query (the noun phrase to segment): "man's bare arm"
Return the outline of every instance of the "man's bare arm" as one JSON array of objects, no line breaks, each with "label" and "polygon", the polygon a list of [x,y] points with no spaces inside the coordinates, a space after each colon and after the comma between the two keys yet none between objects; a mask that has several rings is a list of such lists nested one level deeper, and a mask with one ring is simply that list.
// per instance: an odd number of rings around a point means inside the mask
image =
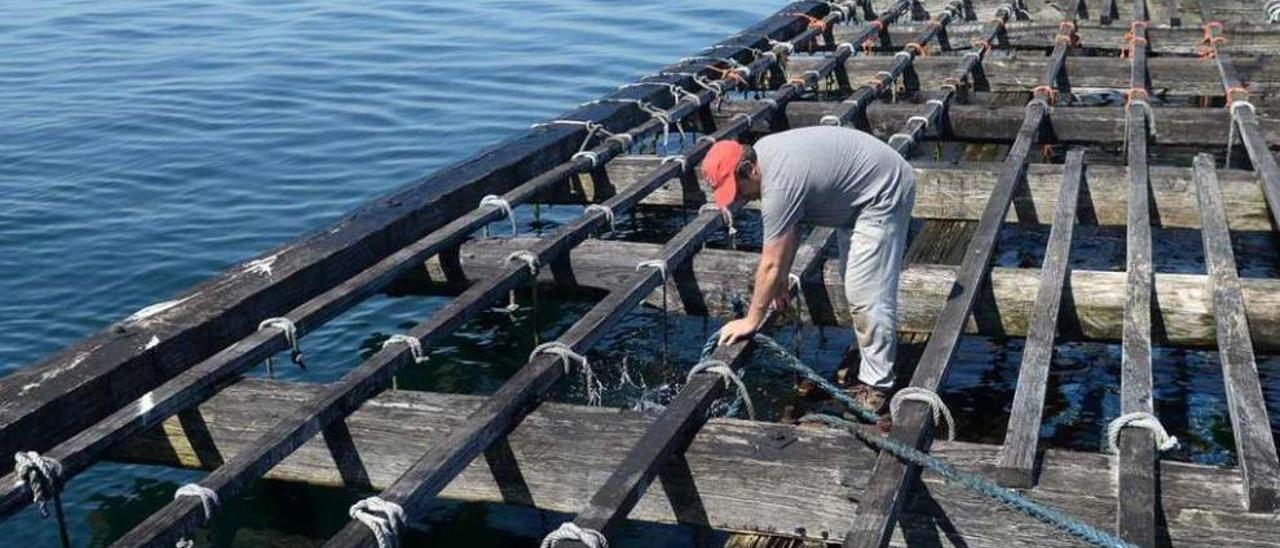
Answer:
[{"label": "man's bare arm", "polygon": [[721,331],[721,344],[728,344],[749,336],[760,328],[772,303],[786,295],[786,281],[800,241],[799,229],[795,225],[778,237],[764,244],[759,264],[755,274],[755,284],[751,301],[746,317],[727,324]]}]

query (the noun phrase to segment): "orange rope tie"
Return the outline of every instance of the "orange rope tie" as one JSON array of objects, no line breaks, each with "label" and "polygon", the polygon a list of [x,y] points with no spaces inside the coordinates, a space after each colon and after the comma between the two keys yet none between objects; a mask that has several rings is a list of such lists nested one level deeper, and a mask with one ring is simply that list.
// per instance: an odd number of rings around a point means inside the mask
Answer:
[{"label": "orange rope tie", "polygon": [[989,41],[983,38],[979,37],[974,37],[969,44],[979,50],[979,55],[984,55],[991,50],[991,45]]},{"label": "orange rope tie", "polygon": [[949,88],[952,92],[956,92],[961,85],[961,81],[954,77],[945,77],[940,87],[947,89]]},{"label": "orange rope tie", "polygon": [[798,16],[806,19],[808,23],[808,28],[815,29],[823,33],[827,28],[827,24],[824,20],[802,12],[791,12],[784,15]]},{"label": "orange rope tie", "polygon": [[[1135,87],[1123,92],[1126,99],[1125,107],[1131,106],[1135,100],[1146,103],[1149,98],[1149,92],[1144,88],[1137,88]],[[1136,97],[1140,95],[1142,97]]]},{"label": "orange rope tie", "polygon": [[1048,101],[1050,105],[1056,105],[1058,93],[1052,86],[1044,85],[1033,87],[1033,96],[1038,96],[1042,92],[1047,95]]},{"label": "orange rope tie", "polygon": [[1232,103],[1236,101],[1235,96],[1238,93],[1248,96],[1249,92],[1244,86],[1233,86],[1226,89],[1225,94],[1225,104],[1228,109]]},{"label": "orange rope tie", "polygon": [[1069,34],[1073,33],[1077,31],[1077,26],[1074,21],[1068,20],[1062,20],[1059,25],[1059,32],[1063,34]]},{"label": "orange rope tie", "polygon": [[710,66],[707,66],[706,69],[717,73],[722,80],[736,81],[745,86],[750,84],[745,79],[736,68],[722,68]]},{"label": "orange rope tie", "polygon": [[877,20],[868,21],[867,25],[880,31],[884,31],[884,24],[882,21],[877,19]]},{"label": "orange rope tie", "polygon": [[935,19],[932,19],[927,22],[927,27],[930,29],[940,29],[943,27],[943,23],[939,20]]},{"label": "orange rope tie", "polygon": [[928,56],[928,51],[926,47],[921,44],[917,42],[912,42],[904,45],[904,51],[909,50],[914,50],[916,55],[920,57],[924,57]]},{"label": "orange rope tie", "polygon": [[[892,73],[885,71],[878,71],[876,75],[868,80],[869,84],[873,85],[876,93],[880,93],[888,85],[893,85],[893,77]],[[884,80],[889,80],[887,85]]]},{"label": "orange rope tie", "polygon": [[1223,29],[1223,24],[1219,21],[1212,21],[1202,25],[1203,35],[1202,41],[1207,44],[1211,42],[1216,35],[1215,30],[1220,33]]},{"label": "orange rope tie", "polygon": [[876,47],[875,40],[871,38],[869,38],[860,43],[865,56],[873,53]]}]

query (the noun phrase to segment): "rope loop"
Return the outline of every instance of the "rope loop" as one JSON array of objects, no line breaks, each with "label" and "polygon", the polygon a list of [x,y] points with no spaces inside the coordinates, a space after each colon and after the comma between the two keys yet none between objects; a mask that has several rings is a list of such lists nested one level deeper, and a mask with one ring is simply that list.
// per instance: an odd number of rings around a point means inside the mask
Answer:
[{"label": "rope loop", "polygon": [[220,504],[220,499],[215,491],[202,485],[195,483],[189,483],[181,486],[176,490],[173,496],[174,500],[184,497],[194,497],[199,498],[203,511],[206,523],[210,521]]},{"label": "rope loop", "polygon": [[62,484],[63,466],[59,461],[51,457],[43,456],[34,451],[26,451],[14,453],[15,464],[14,472],[21,482],[31,490],[34,503],[38,505],[42,518],[48,518],[47,504],[60,491]]},{"label": "rope loop", "polygon": [[1264,7],[1269,23],[1273,24],[1280,23],[1280,0],[1269,0]]},{"label": "rope loop", "polygon": [[834,115],[824,115],[820,120],[820,125],[837,126],[842,125],[840,118]]},{"label": "rope loop", "polygon": [[904,45],[904,51],[909,50],[914,51],[916,56],[923,57],[928,57],[928,52],[927,48],[923,45],[917,42],[912,42]]},{"label": "rope loop", "polygon": [[404,334],[394,334],[382,343],[382,349],[397,343],[404,344],[409,348],[412,359],[417,364],[423,364],[429,362],[429,355],[425,352],[420,339],[416,337]]},{"label": "rope loop", "polygon": [[634,138],[632,134],[625,132],[610,135],[606,140],[611,140],[616,141],[621,145],[623,152],[625,152],[630,149],[634,142]]},{"label": "rope loop", "polygon": [[700,362],[691,368],[686,377],[686,383],[692,380],[694,376],[700,373],[712,373],[720,375],[726,388],[736,388],[738,394],[742,399],[746,407],[749,419],[754,420],[755,416],[754,405],[751,399],[747,388],[741,378],[728,363],[722,360],[708,359]]},{"label": "rope loop", "polygon": [[895,140],[901,140],[906,141],[906,145],[907,144],[913,143],[915,140],[913,136],[909,134],[899,132],[891,135],[887,142],[892,146]]},{"label": "rope loop", "polygon": [[349,516],[366,526],[373,534],[379,548],[394,548],[397,544],[397,537],[406,520],[405,510],[398,504],[376,496],[359,500],[349,508]]},{"label": "rope loop", "polygon": [[961,80],[955,77],[946,77],[940,85],[940,88],[947,90],[954,94],[958,91],[959,88],[962,84]]},{"label": "rope loop", "polygon": [[827,28],[827,24],[824,20],[802,12],[789,12],[782,15],[788,15],[802,17],[807,21],[807,28],[818,30],[820,32],[825,32]]},{"label": "rope loop", "polygon": [[608,542],[605,536],[598,531],[579,527],[574,522],[564,522],[556,529],[544,537],[539,548],[553,548],[560,542],[570,540],[578,541],[589,548],[608,548]]},{"label": "rope loop", "polygon": [[614,211],[610,206],[603,204],[589,204],[584,210],[584,214],[594,211],[598,211],[602,213],[608,224],[611,232],[616,232],[615,215]]},{"label": "rope loop", "polygon": [[1244,86],[1231,86],[1225,90],[1225,100],[1229,109],[1235,103],[1239,101],[1235,96],[1238,94],[1242,94],[1247,97],[1249,95],[1249,91]]},{"label": "rope loop", "polygon": [[535,277],[538,275],[541,265],[541,263],[537,255],[527,250],[518,250],[509,254],[504,260],[504,264],[516,261],[524,262],[529,271],[531,276]]},{"label": "rope loop", "polygon": [[571,156],[571,161],[576,161],[581,158],[586,158],[590,163],[592,169],[599,167],[599,155],[593,151],[584,150],[578,152]]},{"label": "rope loop", "polygon": [[729,235],[732,236],[737,233],[737,229],[735,227],[732,212],[727,208],[722,208],[713,203],[708,203],[702,205],[699,209],[699,214],[708,211],[716,211],[721,214],[727,226]]},{"label": "rope loop", "polygon": [[541,354],[549,354],[558,357],[563,364],[566,373],[570,372],[571,366],[576,362],[586,370],[590,369],[588,360],[585,356],[574,351],[571,347],[560,341],[552,341],[538,345],[531,353],[528,359],[531,361]]},{"label": "rope loop", "polygon": [[497,208],[506,216],[510,223],[513,237],[519,234],[514,217],[512,206],[509,201],[497,195],[491,195],[483,196],[479,203],[478,207],[492,206]]},{"label": "rope loop", "polygon": [[970,45],[976,49],[976,52],[979,57],[983,56],[990,51],[992,47],[990,43],[987,39],[980,37],[975,37],[970,41]]},{"label": "rope loop", "polygon": [[660,164],[674,163],[678,164],[682,172],[687,171],[688,168],[686,155],[669,155],[662,158]]},{"label": "rope loop", "polygon": [[935,105],[939,109],[946,109],[946,103],[942,99],[934,98],[926,101],[925,105],[931,105],[929,104]]},{"label": "rope loop", "polygon": [[1033,96],[1040,97],[1042,93],[1044,97],[1050,105],[1057,105],[1058,93],[1054,87],[1047,85],[1039,85],[1032,89]]},{"label": "rope loop", "polygon": [[663,259],[654,259],[640,262],[636,265],[635,270],[637,272],[645,268],[653,268],[658,270],[662,279],[665,283],[668,278],[668,269],[667,262]]},{"label": "rope loop", "polygon": [[837,56],[846,56],[854,54],[857,50],[853,44],[849,42],[842,42],[835,47],[835,52]]},{"label": "rope loop", "polygon": [[898,413],[903,401],[915,401],[927,404],[931,410],[932,418],[935,425],[945,425],[947,430],[947,440],[952,442],[955,438],[956,430],[954,420],[950,411],[937,393],[931,390],[919,387],[906,387],[893,396],[890,403],[890,415],[894,422],[898,423]]},{"label": "rope loop", "polygon": [[706,142],[708,146],[713,145],[719,140],[715,137],[710,135],[705,135],[698,137],[695,141],[696,144],[700,144]]},{"label": "rope loop", "polygon": [[[258,327],[259,331],[269,328],[275,328],[282,331],[290,348],[290,357],[292,362],[303,367],[302,353],[299,342],[296,325],[293,321],[286,317],[273,317],[261,321]],[[268,369],[271,370],[271,364],[268,362]]]},{"label": "rope loop", "polygon": [[1109,453],[1118,454],[1118,438],[1122,429],[1126,427],[1132,427],[1144,429],[1150,431],[1154,437],[1156,445],[1160,451],[1166,451],[1177,447],[1179,442],[1176,437],[1170,436],[1163,427],[1158,418],[1147,412],[1140,411],[1121,415],[1109,423],[1107,430],[1107,449]]},{"label": "rope loop", "polygon": [[921,127],[924,129],[928,129],[931,124],[929,118],[925,116],[921,115],[916,115],[909,117],[907,122],[910,123],[914,121],[919,121],[922,125]]}]

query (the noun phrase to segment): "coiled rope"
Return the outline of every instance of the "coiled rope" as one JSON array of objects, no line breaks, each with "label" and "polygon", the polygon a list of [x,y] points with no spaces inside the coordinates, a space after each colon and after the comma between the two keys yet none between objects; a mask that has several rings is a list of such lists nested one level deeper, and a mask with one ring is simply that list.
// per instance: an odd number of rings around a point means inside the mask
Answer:
[{"label": "coiled rope", "polygon": [[358,501],[349,508],[349,516],[366,526],[373,534],[379,548],[394,548],[397,544],[397,537],[406,520],[404,509],[400,505],[375,496]]},{"label": "coiled rope", "polygon": [[579,527],[574,522],[564,522],[558,528],[550,533],[542,540],[540,548],[552,548],[562,541],[572,540],[580,542],[590,548],[608,548],[608,543],[606,537],[598,531]]}]

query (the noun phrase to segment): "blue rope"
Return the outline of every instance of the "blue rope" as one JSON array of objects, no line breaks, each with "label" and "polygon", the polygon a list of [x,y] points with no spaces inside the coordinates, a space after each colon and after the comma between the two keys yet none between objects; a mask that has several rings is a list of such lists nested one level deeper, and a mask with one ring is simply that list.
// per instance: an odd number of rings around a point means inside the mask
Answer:
[{"label": "blue rope", "polygon": [[[960,471],[934,456],[885,436],[869,426],[852,422],[827,414],[809,414],[800,419],[805,422],[815,422],[850,432],[861,440],[906,461],[933,471],[949,483],[956,484],[988,497],[1092,545],[1110,548],[1136,548],[1136,546],[1079,520],[1063,512],[1028,499],[1018,492],[992,483],[978,475]],[[812,369],[775,340],[763,334],[756,334],[752,340],[761,348],[767,351],[777,359],[763,361],[766,366],[797,372],[817,385],[859,417],[870,423],[878,422],[879,417],[876,413],[861,406],[842,389]],[[717,338],[714,334],[703,348],[703,358],[709,356],[716,346]]]}]

